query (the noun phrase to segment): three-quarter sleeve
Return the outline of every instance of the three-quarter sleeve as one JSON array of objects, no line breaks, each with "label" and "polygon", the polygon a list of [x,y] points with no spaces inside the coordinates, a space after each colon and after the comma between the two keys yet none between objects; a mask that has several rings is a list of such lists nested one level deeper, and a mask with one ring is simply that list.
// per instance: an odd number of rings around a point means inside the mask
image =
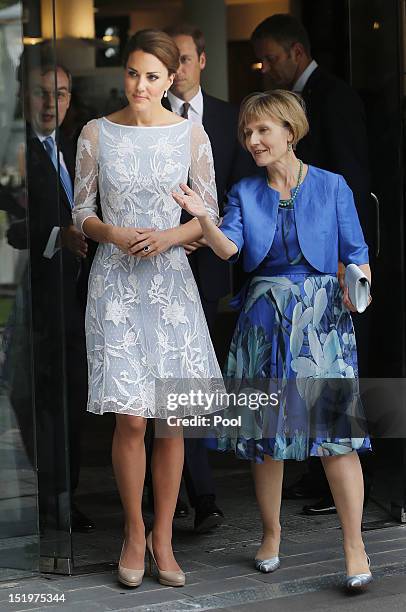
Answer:
[{"label": "three-quarter sleeve", "polygon": [[243,225],[240,202],[239,195],[236,186],[233,186],[227,196],[227,200],[224,209],[224,215],[222,223],[219,229],[221,230],[223,234],[237,246],[238,250],[236,254],[229,258],[228,262],[235,262],[239,256],[244,244]]},{"label": "three-quarter sleeve", "polygon": [[191,189],[200,196],[204,203],[211,219],[217,224],[219,219],[219,211],[218,206],[213,157],[210,141],[207,134],[201,125],[196,124],[192,124],[191,131],[191,161],[189,177],[190,185]]},{"label": "three-quarter sleeve", "polygon": [[336,204],[337,208],[338,233],[339,249],[339,259],[346,265],[353,263],[359,265],[369,263],[368,248],[364,238],[357,212],[354,201],[353,194],[343,177],[339,175],[338,180],[338,188]]},{"label": "three-quarter sleeve", "polygon": [[97,120],[92,120],[84,126],[78,140],[75,175],[74,194],[74,207],[72,213],[73,221],[77,228],[82,231],[83,224],[86,219],[90,217],[98,217],[97,212],[98,168],[99,146],[99,128]]}]

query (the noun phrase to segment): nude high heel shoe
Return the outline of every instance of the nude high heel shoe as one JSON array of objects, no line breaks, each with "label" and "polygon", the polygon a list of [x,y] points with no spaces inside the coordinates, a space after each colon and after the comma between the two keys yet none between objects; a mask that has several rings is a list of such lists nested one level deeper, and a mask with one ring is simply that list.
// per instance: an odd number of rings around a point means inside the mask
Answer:
[{"label": "nude high heel shoe", "polygon": [[[370,571],[369,573],[359,574],[354,575],[350,576],[347,576],[346,581],[346,589],[353,592],[358,591],[365,589],[368,584],[372,581],[372,575]],[[368,555],[366,555],[368,563],[368,566],[370,566],[370,559]]]},{"label": "nude high heel shoe", "polygon": [[144,568],[140,569],[134,569],[126,568],[121,565],[121,559],[125,544],[124,540],[123,544],[119,562],[118,567],[118,580],[123,584],[129,587],[138,587],[142,582],[144,574]]},{"label": "nude high heel shoe", "polygon": [[153,564],[157,568],[158,574],[158,580],[162,585],[176,587],[185,586],[185,575],[183,571],[175,571],[161,570],[157,564],[156,560],[154,556],[152,545],[152,532],[150,532],[147,537],[146,544],[149,557],[149,571],[151,576],[153,573]]}]

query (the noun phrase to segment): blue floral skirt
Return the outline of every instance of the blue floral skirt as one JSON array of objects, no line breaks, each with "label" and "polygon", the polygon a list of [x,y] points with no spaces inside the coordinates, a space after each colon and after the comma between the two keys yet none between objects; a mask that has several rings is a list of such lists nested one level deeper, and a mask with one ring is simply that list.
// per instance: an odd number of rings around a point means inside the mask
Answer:
[{"label": "blue floral skirt", "polygon": [[[254,277],[247,288],[244,303],[235,330],[224,372],[227,386],[233,399],[222,414],[222,419],[216,430],[216,440],[208,445],[222,451],[233,450],[239,458],[262,462],[265,453],[278,460],[288,459],[303,460],[310,456],[341,455],[355,450],[363,451],[371,448],[359,395],[356,344],[351,316],[342,303],[342,294],[337,278],[331,275],[291,274],[287,276]],[[270,401],[258,402],[259,394],[265,392]]]}]

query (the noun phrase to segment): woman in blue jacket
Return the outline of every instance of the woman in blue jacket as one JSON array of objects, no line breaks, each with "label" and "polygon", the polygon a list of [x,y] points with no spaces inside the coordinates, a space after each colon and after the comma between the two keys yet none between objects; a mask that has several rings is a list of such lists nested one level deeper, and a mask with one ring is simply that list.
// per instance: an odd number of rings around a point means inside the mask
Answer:
[{"label": "woman in blue jacket", "polygon": [[242,104],[239,122],[239,140],[252,155],[258,166],[264,168],[263,176],[244,178],[231,189],[220,229],[211,221],[200,198],[185,185],[181,185],[184,195],[172,194],[180,205],[199,219],[205,239],[218,256],[234,262],[242,253],[244,268],[251,278],[241,296],[242,307],[226,364],[225,376],[251,391],[259,380],[266,384],[260,388],[276,391],[267,405],[255,403],[242,406],[234,404],[225,411],[224,417],[239,417],[237,426],[221,428],[218,441],[219,450],[233,449],[238,456],[252,461],[256,493],[263,521],[263,539],[255,559],[257,569],[266,573],[279,568],[280,510],[284,459],[305,460],[309,455],[321,457],[342,525],[348,589],[362,588],[372,579],[361,535],[363,500],[363,478],[357,451],[370,450],[370,441],[362,427],[354,436],[354,425],[361,412],[358,392],[356,344],[350,311],[355,311],[346,287],[341,287],[337,278],[338,262],[357,264],[370,280],[368,253],[351,192],[343,177],[303,163],[294,154],[295,145],[308,132],[308,122],[298,97],[290,92],[278,90],[248,96]]}]

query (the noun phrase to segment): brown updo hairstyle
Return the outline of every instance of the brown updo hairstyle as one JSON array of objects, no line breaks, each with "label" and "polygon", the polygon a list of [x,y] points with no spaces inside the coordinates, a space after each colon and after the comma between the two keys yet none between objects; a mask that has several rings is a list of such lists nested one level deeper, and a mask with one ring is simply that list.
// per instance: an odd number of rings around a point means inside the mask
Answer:
[{"label": "brown updo hairstyle", "polygon": [[309,126],[306,114],[304,102],[300,96],[292,92],[285,90],[278,89],[259,93],[256,92],[249,95],[242,101],[240,109],[238,125],[238,137],[242,146],[246,148],[245,128],[247,124],[253,121],[272,119],[277,121],[281,125],[289,129],[293,136],[292,143],[294,149],[298,141],[306,135],[309,130]]},{"label": "brown updo hairstyle", "polygon": [[129,39],[125,48],[123,56],[123,65],[126,67],[129,57],[135,51],[140,50],[146,53],[153,55],[165,65],[168,71],[169,75],[177,73],[180,61],[180,56],[178,48],[172,38],[164,32],[156,29],[145,29],[137,32]]}]

